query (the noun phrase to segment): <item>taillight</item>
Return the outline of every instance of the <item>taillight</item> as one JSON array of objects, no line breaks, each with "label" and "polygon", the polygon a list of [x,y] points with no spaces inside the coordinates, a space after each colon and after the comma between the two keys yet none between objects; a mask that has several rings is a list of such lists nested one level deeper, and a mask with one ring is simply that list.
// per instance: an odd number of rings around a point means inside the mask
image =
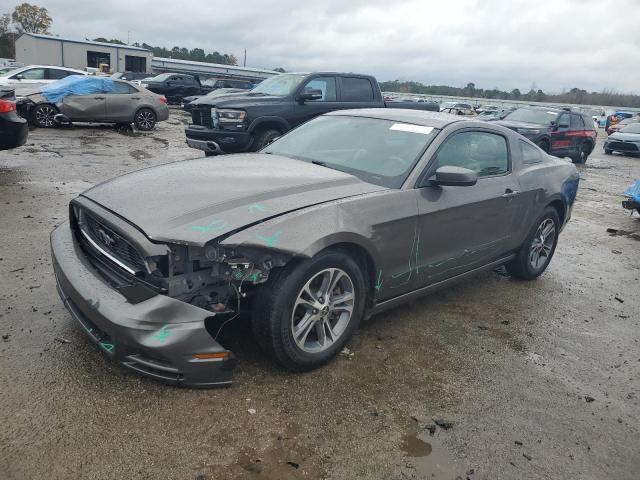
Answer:
[{"label": "taillight", "polygon": [[160,102],[164,104],[167,104],[168,103],[166,97],[164,96],[160,96],[159,99]]},{"label": "taillight", "polygon": [[0,113],[5,113],[13,111],[17,110],[16,109],[16,103],[11,101],[0,99]]}]

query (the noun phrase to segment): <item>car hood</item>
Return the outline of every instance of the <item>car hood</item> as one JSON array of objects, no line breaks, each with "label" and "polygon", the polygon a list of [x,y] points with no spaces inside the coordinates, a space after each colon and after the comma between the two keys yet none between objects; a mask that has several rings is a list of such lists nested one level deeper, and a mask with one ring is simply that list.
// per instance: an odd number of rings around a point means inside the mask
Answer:
[{"label": "car hood", "polygon": [[503,120],[499,120],[494,123],[513,129],[519,128],[528,129],[549,129],[551,127],[543,124],[539,124],[527,122],[517,121]]},{"label": "car hood", "polygon": [[640,134],[630,133],[624,133],[619,131],[609,135],[608,140],[629,141],[633,141],[640,142]]},{"label": "car hood", "polygon": [[134,172],[105,182],[81,194],[128,221],[141,230],[152,240],[166,242],[182,243],[201,246],[212,239],[244,228],[273,217],[306,207],[347,197],[380,191],[386,188],[364,182],[351,175],[314,164],[269,154],[238,154],[218,157],[214,159],[204,158],[171,163]]},{"label": "car hood", "polygon": [[232,108],[241,109],[256,106],[278,103],[282,103],[286,97],[261,95],[255,96],[251,96],[247,94],[230,94],[232,95],[211,98],[203,97],[196,102],[199,104],[204,104],[214,106],[218,108]]}]

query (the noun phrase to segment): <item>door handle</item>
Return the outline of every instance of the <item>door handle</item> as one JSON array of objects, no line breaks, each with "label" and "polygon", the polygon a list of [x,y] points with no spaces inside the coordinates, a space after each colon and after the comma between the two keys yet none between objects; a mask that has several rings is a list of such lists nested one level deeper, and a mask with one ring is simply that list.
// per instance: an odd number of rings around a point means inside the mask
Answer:
[{"label": "door handle", "polygon": [[520,193],[518,191],[507,188],[502,196],[504,198],[511,198],[516,196]]},{"label": "door handle", "polygon": [[140,97],[131,97],[132,100],[140,100]]},{"label": "door handle", "polygon": [[99,100],[103,100],[106,98],[104,97],[93,97],[94,99]]}]

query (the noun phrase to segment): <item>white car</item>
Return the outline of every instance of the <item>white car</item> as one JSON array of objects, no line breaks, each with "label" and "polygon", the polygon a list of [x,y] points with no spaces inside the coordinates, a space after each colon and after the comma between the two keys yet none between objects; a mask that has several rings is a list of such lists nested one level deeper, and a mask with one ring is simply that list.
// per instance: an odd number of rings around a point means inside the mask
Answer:
[{"label": "white car", "polygon": [[15,69],[0,75],[0,88],[7,87],[12,90],[18,91],[28,89],[36,89],[44,85],[61,79],[71,75],[87,75],[87,72],[80,70],[63,67],[51,66],[32,65]]}]

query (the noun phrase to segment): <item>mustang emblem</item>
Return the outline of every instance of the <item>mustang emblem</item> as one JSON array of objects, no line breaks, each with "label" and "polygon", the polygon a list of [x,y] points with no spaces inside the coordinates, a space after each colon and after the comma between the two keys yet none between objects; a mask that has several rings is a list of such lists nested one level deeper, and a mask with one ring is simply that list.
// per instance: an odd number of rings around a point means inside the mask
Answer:
[{"label": "mustang emblem", "polygon": [[99,228],[96,233],[101,242],[105,245],[109,247],[112,247],[116,242],[116,240],[111,236],[103,229]]}]

